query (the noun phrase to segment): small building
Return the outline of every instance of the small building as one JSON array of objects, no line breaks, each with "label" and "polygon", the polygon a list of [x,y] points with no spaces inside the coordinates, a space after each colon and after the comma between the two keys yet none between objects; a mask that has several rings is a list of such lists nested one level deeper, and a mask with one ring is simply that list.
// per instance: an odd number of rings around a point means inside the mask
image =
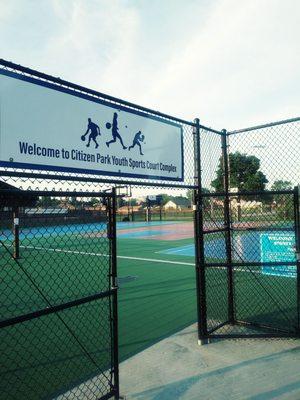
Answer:
[{"label": "small building", "polygon": [[234,208],[238,208],[239,206],[244,210],[262,210],[262,206],[263,206],[262,202],[254,200],[252,201],[248,201],[241,199],[239,202],[237,198],[233,198],[231,201],[231,207]]},{"label": "small building", "polygon": [[191,208],[191,204],[189,199],[184,197],[177,197],[170,200],[163,206],[164,210],[181,210],[189,208]]}]

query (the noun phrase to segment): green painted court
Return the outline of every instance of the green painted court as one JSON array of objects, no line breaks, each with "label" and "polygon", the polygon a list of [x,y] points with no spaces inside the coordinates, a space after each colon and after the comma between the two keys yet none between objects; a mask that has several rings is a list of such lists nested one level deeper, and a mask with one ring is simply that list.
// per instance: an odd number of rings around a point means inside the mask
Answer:
[{"label": "green painted court", "polygon": [[[170,224],[156,222],[151,224],[141,223],[119,224],[117,248],[119,295],[119,348],[121,361],[141,351],[168,336],[194,323],[197,319],[194,259],[193,251],[183,255],[181,250],[193,246],[193,237],[187,238],[192,222],[178,222]],[[21,235],[20,260],[12,260],[12,244],[10,232],[4,231],[6,237],[0,250],[1,298],[1,314],[3,319],[46,308],[49,302],[53,305],[65,303],[109,289],[107,277],[109,273],[109,245],[105,224],[96,225],[60,226],[37,228],[26,228]],[[110,326],[111,320],[106,316],[111,315],[110,304],[106,297],[62,311],[18,324],[1,330],[0,348],[1,354],[10,359],[2,372],[13,399],[15,386],[25,394],[30,391],[38,396],[47,393],[46,398],[52,398],[99,374],[99,370],[103,370],[102,383],[111,360]],[[236,298],[235,303],[236,318],[254,323],[272,321],[273,326],[286,326],[293,330],[297,300],[295,287],[296,279],[263,275],[258,267],[246,268],[234,269]],[[227,271],[222,267],[206,269],[207,285],[208,321],[210,330],[227,320]],[[249,301],[255,314],[247,315]],[[290,293],[289,300],[282,296],[282,291]],[[210,238],[217,241],[217,236]]]},{"label": "green painted court", "polygon": [[[103,291],[109,290],[107,276],[109,272],[109,244],[105,224],[100,224],[97,231],[94,226],[62,226],[35,228],[27,228],[21,231],[20,260],[12,259],[12,239],[9,231],[3,231],[5,239],[1,248],[1,315],[3,320],[46,308],[49,304],[54,305],[61,304]],[[5,385],[10,387],[11,398],[15,398],[14,387],[26,394],[34,384],[36,396],[47,393],[51,398],[99,374],[99,369],[105,371],[110,364],[110,326],[111,322],[107,316],[111,314],[109,299],[103,298],[53,314],[28,321],[1,330],[0,352],[10,360],[1,372],[5,378]],[[120,358],[123,360],[178,330],[196,321],[196,315],[194,257],[184,258],[156,253],[170,247],[170,241],[123,239],[119,238],[118,244],[119,306],[119,330]],[[190,240],[172,241],[172,247],[192,242]]]}]

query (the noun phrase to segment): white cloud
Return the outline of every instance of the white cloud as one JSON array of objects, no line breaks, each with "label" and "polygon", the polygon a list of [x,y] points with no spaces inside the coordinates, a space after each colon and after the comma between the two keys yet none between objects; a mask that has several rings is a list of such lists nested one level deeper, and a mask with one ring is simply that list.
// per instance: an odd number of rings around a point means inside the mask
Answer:
[{"label": "white cloud", "polygon": [[233,0],[224,0],[217,2],[205,26],[195,31],[186,48],[174,54],[167,67],[149,96],[151,98],[160,98],[167,110],[188,117],[199,115],[206,123],[215,124],[220,128],[229,123],[231,127],[267,119],[268,115],[275,119],[294,114],[299,103],[299,71],[300,57],[298,40],[299,36],[299,4],[295,1],[263,1],[240,2]]},{"label": "white cloud", "polygon": [[13,1],[9,2],[4,0],[1,0],[0,3],[0,23],[3,23],[10,19],[12,17],[14,10],[14,6]]},{"label": "white cloud", "polygon": [[134,58],[134,45],[138,27],[138,16],[134,9],[122,6],[116,1],[89,1],[77,0],[72,2],[71,8],[61,1],[53,1],[55,14],[60,20],[60,30],[53,34],[44,50],[45,55],[54,68],[62,67],[66,75],[74,80],[74,78],[81,83],[102,91],[113,90],[118,87],[118,83],[122,80],[122,84],[126,83],[127,74],[121,76],[119,72],[121,68],[126,71],[134,71],[130,60]]},{"label": "white cloud", "polygon": [[233,128],[298,115],[300,71],[299,32],[300,8],[298,0],[254,0],[250,1],[222,0],[208,2],[197,0],[186,2],[171,0],[168,6],[158,1],[148,2],[136,2],[121,0],[82,0],[42,2],[20,0],[8,2],[1,1],[1,53],[3,57],[122,98],[172,114],[191,119],[197,116],[206,124],[219,128]]}]

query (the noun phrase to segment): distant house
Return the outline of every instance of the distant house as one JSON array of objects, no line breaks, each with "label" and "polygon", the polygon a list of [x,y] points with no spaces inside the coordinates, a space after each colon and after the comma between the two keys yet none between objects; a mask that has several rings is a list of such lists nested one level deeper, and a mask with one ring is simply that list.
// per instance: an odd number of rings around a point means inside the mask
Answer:
[{"label": "distant house", "polygon": [[[236,208],[241,207],[241,209],[246,210],[253,210],[262,209],[262,202],[254,200],[250,200],[238,199],[237,195],[236,197],[231,196],[231,208]],[[236,193],[239,191],[238,188],[231,188],[230,191],[232,193]]]},{"label": "distant house", "polygon": [[[241,210],[262,210],[263,204],[262,202],[254,200],[250,200],[238,199],[238,196],[233,196],[233,194],[230,198],[230,203],[231,209],[236,210],[240,207]],[[211,205],[218,207],[218,206],[223,207],[224,207],[224,199],[214,198],[211,201]],[[238,192],[238,188],[231,188],[230,191],[232,193],[236,193]]]},{"label": "distant house", "polygon": [[166,210],[171,209],[176,209],[177,207],[176,203],[175,202],[170,200],[171,201],[169,201],[162,207]]},{"label": "distant house", "polygon": [[191,204],[189,199],[184,197],[177,197],[170,200],[163,206],[164,210],[182,210],[187,208],[191,208]]},{"label": "distant house", "polygon": [[262,202],[254,200],[252,201],[247,201],[242,199],[241,198],[240,203],[237,198],[233,198],[231,201],[231,207],[234,208],[238,208],[239,206],[244,210],[262,210],[262,206],[263,206]]}]

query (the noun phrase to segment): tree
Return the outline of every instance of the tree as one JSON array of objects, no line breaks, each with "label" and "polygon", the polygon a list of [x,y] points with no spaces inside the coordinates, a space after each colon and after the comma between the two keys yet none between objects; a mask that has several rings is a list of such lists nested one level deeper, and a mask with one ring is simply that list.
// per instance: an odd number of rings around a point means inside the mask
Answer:
[{"label": "tree", "polygon": [[91,198],[89,202],[88,202],[91,207],[95,207],[100,204],[100,203],[99,199],[95,198]]},{"label": "tree", "polygon": [[60,202],[58,199],[51,197],[40,197],[38,201],[37,206],[41,208],[56,208],[58,205],[59,207]]},{"label": "tree", "polygon": [[161,205],[164,206],[168,201],[172,199],[172,196],[169,195],[164,193],[162,193],[158,195],[161,196],[162,200],[161,201]]},{"label": "tree", "polygon": [[78,198],[74,197],[69,197],[68,200],[68,204],[74,207],[75,208],[81,208],[83,204],[82,200],[78,200]]},{"label": "tree", "polygon": [[[239,152],[229,153],[229,184],[230,188],[237,188],[239,192],[248,191],[261,191],[265,189],[266,184],[268,181],[265,175],[260,170],[260,160],[255,156],[251,155],[243,154]],[[221,156],[219,163],[218,168],[216,172],[217,176],[211,183],[212,187],[214,187],[217,192],[221,192],[224,191],[223,182],[223,159]]]},{"label": "tree", "polygon": [[[278,194],[273,196],[273,202],[272,206],[274,211],[275,211],[279,218],[284,219],[292,219],[293,217],[294,210],[293,199],[290,195],[286,196],[285,194],[278,195]],[[293,188],[292,182],[288,181],[280,180],[276,180],[271,187],[271,190],[275,191],[288,190],[292,190]]]},{"label": "tree", "polygon": [[130,206],[137,206],[138,204],[137,199],[133,198],[131,198],[128,200],[130,204]]},{"label": "tree", "polygon": [[293,189],[292,182],[288,181],[280,180],[276,180],[271,187],[271,190],[274,191],[288,190],[292,190]]},{"label": "tree", "polygon": [[127,204],[126,200],[122,197],[117,197],[117,208],[119,208],[127,205]]}]

